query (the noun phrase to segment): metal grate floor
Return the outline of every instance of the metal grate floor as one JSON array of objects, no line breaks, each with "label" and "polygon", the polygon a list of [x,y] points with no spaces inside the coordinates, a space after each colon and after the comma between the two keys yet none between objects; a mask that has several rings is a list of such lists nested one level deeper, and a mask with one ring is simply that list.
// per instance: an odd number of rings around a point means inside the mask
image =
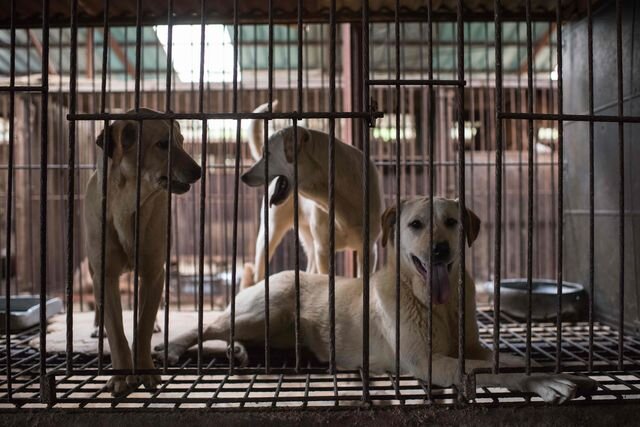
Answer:
[{"label": "metal grate floor", "polygon": [[[65,375],[66,354],[47,354],[47,370],[50,378],[55,384],[55,399],[46,404],[40,402],[39,352],[26,344],[39,332],[36,328],[12,336],[12,396],[8,396],[6,341],[0,340],[0,408],[31,408],[52,406],[59,408],[148,408],[171,407],[187,408],[272,407],[330,407],[362,404],[361,375],[357,372],[340,371],[336,376],[326,374],[326,367],[304,353],[301,373],[294,373],[293,353],[273,351],[271,362],[271,374],[263,373],[260,349],[251,353],[253,366],[229,376],[227,359],[206,359],[202,375],[197,375],[195,358],[188,355],[162,377],[163,383],[154,391],[139,390],[121,398],[114,398],[104,388],[108,375],[97,375],[97,357],[80,354],[73,354],[74,375]],[[594,368],[589,375],[600,383],[598,391],[588,399],[580,398],[575,401],[640,399],[640,340],[626,335],[623,357],[624,371],[618,371],[618,332],[613,328],[596,322],[594,329],[592,361]],[[425,383],[408,376],[396,381],[392,375],[370,377],[370,400],[372,404],[393,405],[451,404],[457,403],[457,389],[433,388],[430,393]],[[585,323],[563,324],[561,363],[564,371],[588,372],[589,356],[589,325]],[[545,366],[555,366],[556,342],[556,325],[552,323],[534,323],[532,331],[532,358]],[[526,330],[524,325],[507,316],[501,315],[501,351],[524,356]],[[478,388],[474,404],[541,402],[539,398],[498,388]],[[481,340],[488,345],[492,344],[493,314],[489,308],[480,308],[478,312]],[[110,368],[107,360],[104,367]]]}]

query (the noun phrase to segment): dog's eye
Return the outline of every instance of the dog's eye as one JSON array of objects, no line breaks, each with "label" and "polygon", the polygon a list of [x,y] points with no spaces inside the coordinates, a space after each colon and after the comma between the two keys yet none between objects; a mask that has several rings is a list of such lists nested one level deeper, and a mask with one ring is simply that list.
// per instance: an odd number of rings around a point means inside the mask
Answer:
[{"label": "dog's eye", "polygon": [[448,227],[454,227],[459,222],[455,219],[450,217],[445,220],[445,225]]},{"label": "dog's eye", "polygon": [[157,143],[157,147],[161,149],[166,150],[168,149],[169,144],[168,140],[162,140]]},{"label": "dog's eye", "polygon": [[422,229],[424,226],[423,222],[419,220],[416,219],[409,223],[409,227],[413,229],[418,230]]}]

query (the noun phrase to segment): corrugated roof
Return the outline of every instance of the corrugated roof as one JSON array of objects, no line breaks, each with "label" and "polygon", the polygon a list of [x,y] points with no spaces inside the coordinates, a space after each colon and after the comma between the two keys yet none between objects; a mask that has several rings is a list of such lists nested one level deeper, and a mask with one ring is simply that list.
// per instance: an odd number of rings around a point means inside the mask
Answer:
[{"label": "corrugated roof", "polygon": [[[495,69],[494,56],[494,28],[492,24],[474,22],[465,24],[466,69],[476,73],[491,72]],[[135,27],[113,27],[110,31],[109,65],[112,79],[125,80],[133,78],[135,67]],[[268,27],[264,25],[247,25],[240,28],[240,70],[264,70],[268,68]],[[426,24],[404,23],[401,32],[401,68],[408,73],[427,69]],[[102,61],[103,30],[82,28],[78,31],[78,75],[88,77],[100,74]],[[371,36],[371,71],[382,73],[395,70],[394,30],[393,24],[377,23],[372,25]],[[505,73],[523,72],[526,64],[526,26],[522,23],[505,23],[503,31],[503,65]],[[40,73],[41,62],[38,44],[41,39],[41,30],[17,30],[16,35],[16,76]],[[164,78],[166,71],[166,55],[153,27],[144,27],[142,33],[142,72],[145,79]],[[306,26],[303,51],[305,66],[311,69],[328,69],[328,26],[311,24]],[[455,69],[456,51],[456,38],[455,25],[450,23],[436,23],[434,27],[434,70],[450,71]],[[274,69],[297,69],[297,28],[277,24],[274,28]],[[547,72],[553,68],[555,57],[555,32],[552,24],[537,22],[532,27],[536,71]],[[68,29],[52,29],[50,33],[50,70],[55,74],[69,75],[70,34]],[[8,76],[10,55],[8,30],[0,30],[0,76]],[[87,45],[94,47],[93,57],[87,56]],[[198,52],[199,40],[194,40],[194,51]],[[338,53],[337,58],[339,68],[341,57]],[[227,27],[227,31],[232,34],[232,27]]]}]

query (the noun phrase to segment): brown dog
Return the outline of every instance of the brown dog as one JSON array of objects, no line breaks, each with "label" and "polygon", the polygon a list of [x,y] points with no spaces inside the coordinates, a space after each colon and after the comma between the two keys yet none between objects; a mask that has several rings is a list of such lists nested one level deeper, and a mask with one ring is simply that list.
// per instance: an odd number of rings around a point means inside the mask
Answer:
[{"label": "brown dog", "polygon": [[[101,236],[102,156],[105,151],[109,158],[107,179],[106,252],[104,294],[104,316],[113,369],[118,370],[128,370],[133,368],[132,354],[123,329],[122,310],[118,282],[121,274],[134,269],[134,227],[136,204],[136,160],[139,126],[135,120],[119,120],[110,125],[107,142],[104,131],[98,137],[96,143],[103,151],[99,151],[98,168],[89,179],[85,199],[85,218],[87,252],[94,285],[94,295],[100,296],[101,259]],[[182,148],[183,140],[177,121],[171,128],[171,122],[164,120],[146,120],[141,123],[142,136],[139,229],[139,245],[140,309],[139,313],[136,369],[153,369],[150,345],[155,320],[162,294],[167,239],[165,230],[167,218],[167,187],[171,179],[171,192],[179,194],[187,192],[192,184],[201,177],[201,168]],[[115,396],[125,394],[143,384],[147,388],[154,388],[161,379],[157,375],[115,375],[108,381],[108,387]],[[167,176],[168,150],[172,150],[172,176]]]}]

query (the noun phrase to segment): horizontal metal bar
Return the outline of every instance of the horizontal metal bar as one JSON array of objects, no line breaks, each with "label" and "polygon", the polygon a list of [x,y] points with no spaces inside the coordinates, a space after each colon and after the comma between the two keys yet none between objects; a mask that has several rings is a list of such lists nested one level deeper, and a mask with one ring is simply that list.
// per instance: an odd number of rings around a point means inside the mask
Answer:
[{"label": "horizontal metal bar", "polygon": [[[170,368],[165,372],[162,368],[146,369],[136,369],[136,373],[140,375],[172,375],[175,373],[182,375],[225,375],[229,373],[228,364],[223,367],[202,368],[201,373],[195,368],[182,368],[178,367]],[[297,372],[295,368],[272,368],[269,370],[269,374],[285,374],[300,375],[300,373],[307,374],[318,374],[327,375],[327,367],[307,368],[301,369]],[[235,368],[234,373],[238,375],[261,374],[265,373],[264,367],[259,368]],[[102,375],[123,375],[130,374],[131,370],[102,369]],[[78,369],[74,371],[74,375],[94,375],[98,369]],[[66,371],[60,370],[61,371],[51,372],[50,375],[66,375]],[[338,374],[348,374],[355,375],[358,371],[339,371]]]},{"label": "horizontal metal bar", "polygon": [[[426,7],[416,11],[401,11],[400,22],[427,22]],[[238,23],[242,25],[258,24],[264,25],[266,21],[265,12],[259,13],[243,13],[239,15]],[[467,22],[479,22],[494,21],[493,12],[478,11],[478,12],[463,12],[463,19]],[[296,24],[297,11],[286,12],[274,10],[273,24]],[[173,17],[172,21],[173,25],[200,25],[200,18],[198,14],[185,13]],[[99,13],[94,16],[78,16],[78,25],[82,27],[94,27],[102,29],[103,15]],[[338,23],[358,23],[362,20],[360,11],[344,10],[336,15]],[[305,24],[323,24],[327,22],[326,9],[321,11],[304,13],[303,18]],[[132,26],[136,24],[136,16],[123,14],[119,16],[108,17],[110,26]],[[39,14],[19,19],[15,26],[17,30],[41,26],[42,24]],[[160,12],[152,16],[146,15],[142,17],[142,26],[157,25],[167,25],[166,12]],[[233,25],[233,17],[229,14],[212,14],[205,19],[206,24],[220,24]],[[455,12],[444,11],[432,13],[433,22],[454,22],[457,16]],[[69,28],[69,16],[60,15],[51,17],[49,21],[50,28]],[[531,15],[532,22],[548,22],[555,19],[555,14],[551,12],[536,12]],[[393,20],[393,12],[380,11],[371,17],[370,22],[389,22]],[[510,21],[522,21],[523,13],[505,11],[503,22]],[[10,25],[9,19],[2,19],[0,23],[0,29],[8,29]]]},{"label": "horizontal metal bar", "polygon": [[41,86],[0,86],[0,92],[39,92],[43,91],[43,87]]},{"label": "horizontal metal bar", "polygon": [[221,119],[239,120],[248,119],[261,119],[263,120],[282,119],[300,120],[305,119],[328,119],[332,118],[337,119],[378,119],[384,117],[383,112],[336,112],[332,113],[326,112],[310,112],[306,113],[288,112],[274,112],[254,113],[250,112],[236,113],[161,113],[140,112],[136,113],[89,113],[67,114],[67,120],[74,121],[105,120],[194,120]]},{"label": "horizontal metal bar", "polygon": [[[40,164],[24,164],[22,165],[16,165],[11,169],[16,170],[39,170]],[[403,166],[420,166],[429,167],[429,163],[421,160],[408,160],[403,163]],[[209,163],[205,166],[207,170],[214,170],[218,169],[227,170],[231,167],[221,163]],[[76,171],[88,170],[92,171],[96,169],[96,164],[82,164],[74,166]],[[467,166],[493,166],[496,162],[474,161],[468,162]],[[385,160],[379,160],[371,159],[376,166],[394,166],[396,162]],[[69,165],[63,164],[49,164],[46,170],[67,170]],[[457,161],[434,161],[433,166],[457,166]],[[537,162],[535,166],[555,166],[559,163],[551,161],[552,162]],[[512,161],[510,162],[503,162],[503,166],[521,166],[527,164],[518,162]],[[9,169],[8,164],[0,165],[0,170],[5,170]],[[574,212],[572,211],[564,211],[567,212]],[[617,210],[612,212],[618,212]]]},{"label": "horizontal metal bar", "polygon": [[505,119],[526,120],[530,119],[535,120],[541,120],[581,122],[602,122],[625,123],[640,123],[640,116],[627,116],[605,115],[573,114],[562,114],[540,113],[528,113],[507,112],[498,114],[499,119]]},{"label": "horizontal metal bar", "polygon": [[[429,161],[417,160],[412,161],[404,161],[401,166],[422,166],[426,168],[430,167]],[[490,161],[473,161],[467,158],[467,168],[471,166],[493,166],[497,163]],[[376,166],[395,166],[395,162],[387,160],[377,160],[371,159]],[[457,166],[457,161],[434,161],[433,166]],[[525,166],[527,162],[518,162],[513,161],[509,162],[502,162],[502,166]],[[536,162],[536,166],[555,166],[559,163],[551,161],[552,162]],[[479,151],[485,153],[488,151]]]},{"label": "horizontal metal bar", "polygon": [[466,86],[466,80],[460,80],[422,79],[372,79],[366,81],[366,84],[370,86],[385,86],[389,85],[412,86],[426,86],[430,85],[437,86]]},{"label": "horizontal metal bar", "polygon": [[[616,209],[606,210],[602,209],[600,210],[594,210],[593,213],[596,216],[616,216],[620,215],[620,211]],[[590,210],[586,209],[570,209],[564,211],[564,215],[590,215]],[[640,211],[636,210],[625,210],[624,213],[625,216],[640,216]]]}]

